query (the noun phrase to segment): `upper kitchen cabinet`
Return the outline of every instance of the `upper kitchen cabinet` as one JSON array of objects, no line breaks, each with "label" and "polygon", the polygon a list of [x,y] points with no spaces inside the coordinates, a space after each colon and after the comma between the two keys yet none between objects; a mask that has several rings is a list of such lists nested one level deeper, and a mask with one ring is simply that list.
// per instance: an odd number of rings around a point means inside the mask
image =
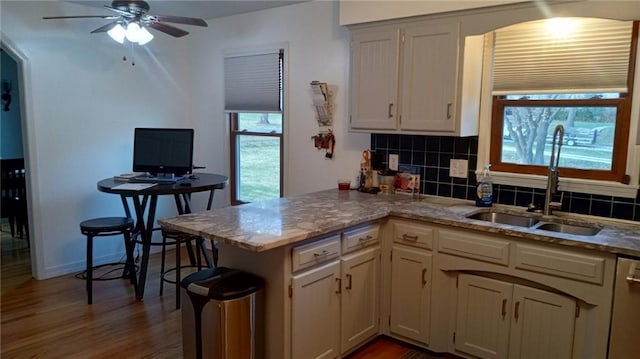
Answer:
[{"label": "upper kitchen cabinet", "polygon": [[393,130],[397,128],[396,115],[397,111],[398,77],[399,45],[400,29],[396,27],[381,27],[383,28],[368,29],[352,33],[351,48],[351,107],[350,120],[352,129],[367,130]]},{"label": "upper kitchen cabinet", "polygon": [[351,55],[351,106],[350,123],[352,131],[466,136],[477,135],[481,79],[483,36],[460,37],[460,22],[441,22],[421,21],[400,24],[392,26],[357,28],[352,30]]}]

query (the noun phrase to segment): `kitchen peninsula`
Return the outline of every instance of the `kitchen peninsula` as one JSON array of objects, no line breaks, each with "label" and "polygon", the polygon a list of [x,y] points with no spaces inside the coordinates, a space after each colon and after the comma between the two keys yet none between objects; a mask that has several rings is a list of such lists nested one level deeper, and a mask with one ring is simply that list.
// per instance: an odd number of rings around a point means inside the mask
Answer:
[{"label": "kitchen peninsula", "polygon": [[[267,358],[286,358],[313,357],[325,354],[332,358],[345,355],[377,334],[386,334],[435,351],[483,356],[464,344],[474,340],[472,332],[462,330],[470,327],[458,319],[468,281],[510,287],[514,298],[524,292],[526,298],[532,292],[570,302],[571,322],[568,357],[606,357],[607,340],[603,334],[609,327],[616,255],[640,256],[640,225],[588,218],[590,223],[597,222],[602,231],[592,236],[573,235],[474,220],[466,217],[476,212],[489,210],[474,207],[471,202],[437,197],[426,197],[418,200],[399,195],[373,195],[350,191],[327,190],[314,193],[196,213],[159,220],[162,226],[217,240],[220,250],[220,265],[245,270],[266,278],[265,334]],[[509,308],[518,312],[518,302],[502,299],[502,315]],[[521,208],[497,206],[494,210],[525,213]],[[415,288],[403,284],[406,278],[415,278],[420,282]],[[323,291],[317,292],[313,285],[324,282]],[[517,340],[517,333],[508,336],[504,341]],[[412,305],[404,302],[408,298],[419,300]],[[358,306],[352,308],[350,300],[357,300]],[[418,264],[416,273],[412,272],[412,264]],[[521,341],[523,350],[527,350],[527,343]],[[552,311],[552,317],[564,318]],[[396,276],[405,270],[408,275]]]}]

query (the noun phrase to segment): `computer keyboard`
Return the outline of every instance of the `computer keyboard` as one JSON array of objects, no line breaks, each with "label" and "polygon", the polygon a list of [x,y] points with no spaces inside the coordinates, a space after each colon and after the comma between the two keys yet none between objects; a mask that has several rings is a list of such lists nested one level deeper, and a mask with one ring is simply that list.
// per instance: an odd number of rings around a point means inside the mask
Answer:
[{"label": "computer keyboard", "polygon": [[142,176],[138,177],[130,178],[129,182],[134,183],[150,183],[167,184],[171,184],[175,183],[179,180],[183,178],[181,177],[175,177],[171,178],[161,177],[157,177]]}]

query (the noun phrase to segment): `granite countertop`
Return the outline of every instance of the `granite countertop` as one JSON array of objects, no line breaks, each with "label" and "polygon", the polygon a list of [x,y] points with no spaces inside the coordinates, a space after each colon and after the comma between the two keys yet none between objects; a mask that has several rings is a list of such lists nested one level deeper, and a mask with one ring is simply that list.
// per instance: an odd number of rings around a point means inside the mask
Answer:
[{"label": "granite countertop", "polygon": [[509,236],[627,255],[640,257],[640,223],[613,220],[591,216],[578,216],[559,212],[551,217],[541,217],[542,221],[558,221],[571,224],[584,223],[601,227],[601,231],[593,236],[573,235],[470,219],[465,217],[476,212],[492,210],[528,215],[523,208],[508,206],[496,206],[492,209],[475,207],[471,201],[437,197],[424,197],[417,199],[402,195],[374,195],[351,191],[340,191],[336,189],[236,206],[232,206],[159,220],[162,226],[258,252],[292,244],[357,225],[385,218],[389,216],[415,220],[490,233],[499,233]]}]

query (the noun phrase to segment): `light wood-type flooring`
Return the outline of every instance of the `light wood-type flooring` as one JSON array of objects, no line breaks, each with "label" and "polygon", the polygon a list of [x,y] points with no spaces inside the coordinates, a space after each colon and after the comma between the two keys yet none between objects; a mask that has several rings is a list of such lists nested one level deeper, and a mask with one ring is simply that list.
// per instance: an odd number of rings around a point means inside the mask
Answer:
[{"label": "light wood-type flooring", "polygon": [[[121,279],[94,282],[93,305],[87,305],[84,280],[76,278],[74,274],[39,281],[31,278],[29,265],[20,267],[19,261],[4,260],[10,255],[10,246],[3,241],[2,290],[1,300],[0,355],[2,359],[27,358],[182,358],[182,344],[181,312],[175,309],[175,290],[173,284],[165,285],[164,295],[159,297],[159,277],[160,259],[159,254],[152,255],[144,301],[135,300],[133,289],[127,280]],[[409,346],[385,337],[379,337],[353,354],[347,359],[398,359],[409,350]],[[14,256],[20,257],[20,252],[25,250],[16,241]],[[173,257],[171,251],[168,255],[170,261]]]}]

